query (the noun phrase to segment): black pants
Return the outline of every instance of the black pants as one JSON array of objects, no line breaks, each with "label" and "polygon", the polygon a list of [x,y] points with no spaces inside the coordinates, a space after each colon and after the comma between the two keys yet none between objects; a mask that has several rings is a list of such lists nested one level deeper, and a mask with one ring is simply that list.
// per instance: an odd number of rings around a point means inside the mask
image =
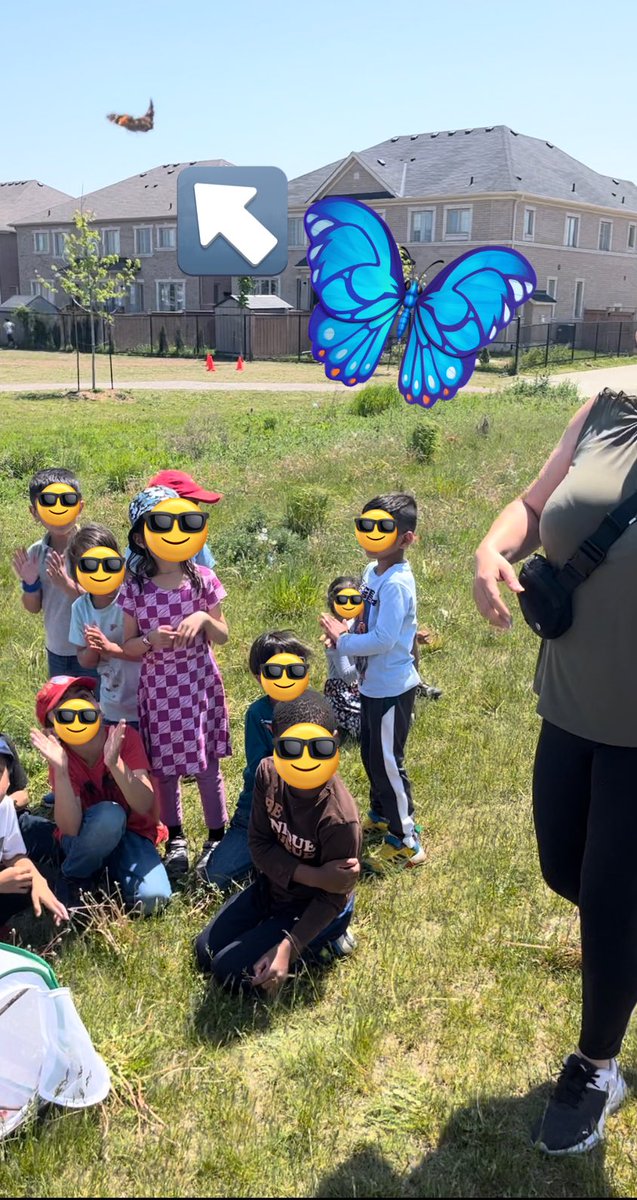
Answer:
[{"label": "black pants", "polygon": [[417,687],[399,696],[372,699],[361,694],[361,758],[370,782],[370,806],[372,813],[388,822],[390,833],[402,841],[408,841],[415,836],[411,787],[404,764],[404,752],[411,721]]},{"label": "black pants", "polygon": [[8,924],[11,918],[31,905],[31,898],[30,893],[10,893],[0,894],[0,926]]},{"label": "black pants", "polygon": [[534,814],[542,873],[550,888],[580,908],[583,1004],[580,1048],[585,1055],[596,1060],[618,1055],[637,997],[637,748],[615,747],[581,739],[544,721],[540,735],[534,771]]}]

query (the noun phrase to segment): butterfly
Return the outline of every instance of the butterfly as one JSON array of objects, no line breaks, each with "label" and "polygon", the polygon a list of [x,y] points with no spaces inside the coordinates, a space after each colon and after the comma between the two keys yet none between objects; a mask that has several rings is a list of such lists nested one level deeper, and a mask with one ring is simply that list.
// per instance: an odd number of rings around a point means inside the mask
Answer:
[{"label": "butterfly", "polygon": [[108,114],[107,119],[112,122],[132,132],[147,132],[152,130],[154,126],[154,108],[152,98],[146,113],[143,117],[135,118],[126,114]]},{"label": "butterfly", "polygon": [[307,260],[318,301],[308,324],[314,359],[324,364],[326,376],[350,386],[368,380],[376,369],[394,322],[398,316],[397,339],[408,333],[397,387],[408,403],[430,407],[440,399],[452,399],[472,376],[478,354],[512,319],[517,308],[532,296],[537,282],[533,268],[523,255],[511,248],[492,246],[471,250],[448,264],[424,289],[416,278],[406,284],[403,269],[405,261],[388,226],[374,211],[355,199],[332,196],[311,205],[303,219],[309,242]]}]

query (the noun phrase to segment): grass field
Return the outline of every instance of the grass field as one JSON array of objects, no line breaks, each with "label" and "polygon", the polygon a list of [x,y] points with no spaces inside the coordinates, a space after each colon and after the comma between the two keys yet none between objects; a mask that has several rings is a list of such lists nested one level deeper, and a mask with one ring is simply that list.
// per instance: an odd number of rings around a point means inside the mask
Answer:
[{"label": "grass field", "polygon": [[[231,804],[238,793],[242,764],[241,718],[256,689],[244,666],[250,640],[265,628],[291,624],[317,648],[311,679],[321,685],[324,675],[316,620],[329,579],[363,565],[351,523],[363,502],[378,492],[411,487],[420,507],[419,540],[412,556],[421,620],[440,634],[436,650],[423,655],[422,674],[445,690],[442,701],[419,708],[407,755],[429,858],[420,872],[360,884],[354,925],[359,951],[324,977],[304,978],[273,1005],[232,1001],[209,989],[192,968],[191,942],[217,903],[209,898],[179,897],[163,917],[142,922],[105,918],[83,936],[63,936],[54,949],[55,965],[113,1073],[113,1095],[102,1108],[81,1114],[54,1112],[0,1150],[0,1194],[7,1196],[630,1196],[637,1187],[637,1109],[632,1102],[610,1123],[609,1145],[584,1161],[546,1161],[529,1149],[528,1126],[541,1110],[548,1080],[578,1036],[577,934],[570,909],[544,889],[536,860],[529,801],[531,766],[537,727],[531,681],[537,642],[518,617],[511,635],[499,636],[480,621],[471,602],[472,550],[497,510],[532,477],[573,412],[574,398],[566,388],[550,394],[465,395],[427,415],[403,405],[372,419],[352,415],[348,396],[263,395],[256,416],[251,395],[137,394],[126,404],[0,398],[0,576],[4,601],[0,621],[0,725],[26,746],[36,688],[46,677],[40,621],[24,613],[8,561],[13,548],[38,536],[27,511],[26,488],[32,470],[59,462],[77,470],[85,486],[86,513],[124,532],[127,500],[152,471],[179,464],[226,495],[211,518],[212,542],[228,595],[229,644],[218,652],[232,715],[235,755],[224,767]],[[287,490],[302,483],[330,493],[325,525],[305,541],[281,531]],[[439,430],[439,451],[431,464],[419,463],[407,450],[408,436],[423,421]],[[365,779],[356,751],[345,750],[341,774],[365,809]],[[194,842],[204,836],[199,802],[187,791],[187,828]],[[255,531],[265,525],[282,548],[271,563]],[[45,788],[44,771],[27,750],[34,795]],[[633,1027],[623,1056],[629,1073],[637,1048]]]}]

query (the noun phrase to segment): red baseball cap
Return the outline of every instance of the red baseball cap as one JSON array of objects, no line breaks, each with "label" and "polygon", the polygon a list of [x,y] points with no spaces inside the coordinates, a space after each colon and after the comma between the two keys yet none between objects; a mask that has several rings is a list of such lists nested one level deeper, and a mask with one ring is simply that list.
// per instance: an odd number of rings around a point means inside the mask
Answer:
[{"label": "red baseball cap", "polygon": [[148,481],[148,486],[163,486],[173,489],[180,497],[210,504],[215,503],[222,499],[222,495],[218,493],[204,489],[187,473],[175,470],[162,470]]},{"label": "red baseball cap", "polygon": [[54,676],[41,688],[36,697],[36,715],[40,725],[44,728],[46,724],[46,719],[49,712],[56,708],[68,690],[74,687],[85,687],[94,692],[96,685],[96,679],[89,677]]}]

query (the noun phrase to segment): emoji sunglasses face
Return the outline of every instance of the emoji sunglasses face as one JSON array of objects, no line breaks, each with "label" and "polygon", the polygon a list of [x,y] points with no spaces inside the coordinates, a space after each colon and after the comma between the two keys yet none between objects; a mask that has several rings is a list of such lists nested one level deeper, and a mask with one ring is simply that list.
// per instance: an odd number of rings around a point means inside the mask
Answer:
[{"label": "emoji sunglasses face", "polygon": [[84,590],[91,594],[98,595],[106,595],[116,590],[123,581],[125,573],[125,560],[109,547],[98,546],[83,554],[77,563],[76,568],[77,581]]},{"label": "emoji sunglasses face", "polygon": [[342,588],[336,593],[332,595],[332,604],[335,612],[341,617],[346,620],[358,617],[364,612],[364,603],[362,595],[358,590],[351,588]]},{"label": "emoji sunglasses face", "polygon": [[101,727],[101,715],[99,711],[89,700],[82,698],[65,700],[53,712],[53,726],[58,738],[71,747],[85,744],[95,737]]},{"label": "emoji sunglasses face", "polygon": [[63,527],[74,523],[79,515],[81,508],[81,496],[67,484],[54,483],[48,485],[38,496],[35,503],[35,507],[37,514],[44,524],[54,527]]},{"label": "emoji sunglasses face", "polygon": [[338,741],[334,734],[320,726],[309,723],[303,723],[291,727],[274,742],[274,761],[277,772],[283,780],[291,786],[301,790],[314,790],[323,786],[338,771],[339,757]]},{"label": "emoji sunglasses face", "polygon": [[390,514],[383,510],[369,510],[355,520],[355,531],[358,542],[366,552],[373,554],[391,549],[398,538],[398,530],[396,521]]},{"label": "emoji sunglasses face", "polygon": [[162,501],[144,517],[146,545],[152,554],[161,559],[171,562],[183,562],[194,557],[204,546],[207,535],[208,514],[203,512],[194,502],[178,498]]},{"label": "emoji sunglasses face", "polygon": [[263,665],[260,676],[260,681],[265,692],[275,701],[295,699],[303,693],[309,684],[309,668],[307,663],[298,656],[286,653],[282,653],[273,656]]}]

